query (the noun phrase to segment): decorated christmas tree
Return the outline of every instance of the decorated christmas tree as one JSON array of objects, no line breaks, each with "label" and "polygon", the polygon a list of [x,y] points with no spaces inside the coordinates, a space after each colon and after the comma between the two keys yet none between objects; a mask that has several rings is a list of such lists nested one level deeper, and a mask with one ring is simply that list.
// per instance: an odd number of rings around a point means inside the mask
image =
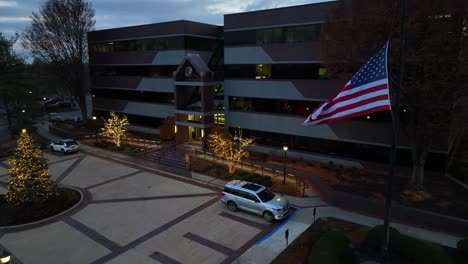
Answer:
[{"label": "decorated christmas tree", "polygon": [[11,167],[8,171],[10,175],[10,177],[7,182],[6,200],[10,204],[18,206],[22,206],[37,203],[41,203],[57,196],[57,193],[55,181],[48,175],[48,164],[46,160],[42,155],[41,150],[35,146],[31,138],[23,128],[23,130],[20,137],[17,142],[17,146],[13,159],[9,160]]}]

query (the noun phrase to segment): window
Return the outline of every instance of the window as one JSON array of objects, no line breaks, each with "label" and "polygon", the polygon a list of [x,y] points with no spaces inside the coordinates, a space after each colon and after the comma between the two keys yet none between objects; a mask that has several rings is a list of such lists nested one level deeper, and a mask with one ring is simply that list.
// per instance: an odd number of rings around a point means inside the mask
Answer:
[{"label": "window", "polygon": [[325,78],[324,76],[320,77],[320,65],[318,64],[258,64],[256,65],[225,65],[225,78],[234,78],[257,79],[314,79]]},{"label": "window", "polygon": [[263,113],[269,113],[285,115],[307,116],[312,110],[319,106],[323,102],[313,101],[287,100],[281,99],[266,99],[260,98],[238,97],[229,97],[229,106],[230,110]]},{"label": "window", "polygon": [[177,69],[177,65],[170,65],[166,66],[92,66],[91,69],[92,76],[131,76],[152,77],[156,78],[159,77],[173,77],[173,72]]},{"label": "window", "polygon": [[173,36],[169,37],[162,37],[143,39],[118,41],[103,43],[90,43],[90,52],[118,52],[133,51],[154,50],[177,49],[209,50],[214,50],[222,41],[218,39],[188,36]]},{"label": "window", "polygon": [[230,31],[224,32],[224,38],[225,46],[230,46],[247,45],[251,45],[256,43],[257,34],[256,30],[243,30],[241,31]]},{"label": "window", "polygon": [[255,79],[267,79],[271,78],[271,65],[267,64],[257,64],[256,66],[256,70]]},{"label": "window", "polygon": [[261,201],[253,194],[249,193],[247,195],[247,199],[248,199],[257,203]]},{"label": "window", "polygon": [[93,88],[92,91],[93,95],[97,98],[103,98],[123,100],[144,102],[148,102],[164,104],[173,104],[174,97],[173,93],[156,92],[142,91],[129,90],[117,89],[105,89]]},{"label": "window", "polygon": [[[147,116],[129,114],[125,113],[120,113],[118,114],[122,114],[126,115],[131,125],[136,125],[156,128],[162,125],[164,121],[164,118],[159,118]],[[109,112],[103,111],[94,111],[94,114],[99,118],[103,118],[105,119],[109,117]]]},{"label": "window", "polygon": [[[219,125],[224,126],[225,124],[225,114],[223,113],[215,113],[214,116],[214,123]],[[224,107],[223,105],[223,109],[218,109],[223,111]],[[218,106],[219,108],[219,105]]]},{"label": "window", "polygon": [[310,41],[317,41],[319,38],[321,24],[311,24],[311,25],[280,27],[253,30],[231,31],[225,32],[225,46],[256,45],[275,43],[292,43]]},{"label": "window", "polygon": [[271,200],[275,197],[275,194],[270,191],[269,189],[265,188],[265,189],[257,194],[261,201],[263,202],[267,202]]}]

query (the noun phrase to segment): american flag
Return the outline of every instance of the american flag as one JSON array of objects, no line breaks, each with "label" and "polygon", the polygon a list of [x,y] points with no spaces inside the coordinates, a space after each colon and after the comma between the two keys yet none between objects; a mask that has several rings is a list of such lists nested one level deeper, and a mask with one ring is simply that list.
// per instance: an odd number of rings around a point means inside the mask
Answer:
[{"label": "american flag", "polygon": [[325,124],[356,117],[379,111],[390,110],[391,106],[389,92],[387,62],[388,42],[384,47],[375,54],[352,78],[335,96],[329,99],[312,112],[303,123],[305,125],[312,125]]}]

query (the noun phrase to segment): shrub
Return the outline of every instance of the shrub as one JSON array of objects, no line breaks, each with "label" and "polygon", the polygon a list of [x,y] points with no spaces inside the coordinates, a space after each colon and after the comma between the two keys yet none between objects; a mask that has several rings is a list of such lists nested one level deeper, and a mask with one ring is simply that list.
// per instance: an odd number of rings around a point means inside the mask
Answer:
[{"label": "shrub", "polygon": [[[320,237],[320,238],[312,247],[307,258],[307,263],[325,263],[329,264],[352,263],[358,263],[353,250],[349,246],[349,241],[342,233],[335,231],[328,231]],[[350,254],[354,256],[350,258]]]},{"label": "shrub", "polygon": [[262,185],[266,187],[268,187],[268,188],[273,186],[271,179],[269,176],[265,176],[261,184]]},{"label": "shrub", "polygon": [[457,249],[461,252],[464,257],[468,257],[468,238],[464,238],[466,239],[463,239],[459,241],[458,241],[457,245]]},{"label": "shrub", "polygon": [[264,180],[263,176],[259,175],[261,174],[255,173],[252,176],[252,177],[251,181],[258,184],[262,184],[260,183]]},{"label": "shrub", "polygon": [[245,172],[241,172],[239,178],[240,180],[245,181],[252,181],[252,177],[249,173]]},{"label": "shrub", "polygon": [[[409,261],[409,263],[422,264],[438,264],[440,263],[447,264],[452,262],[442,249],[441,247],[413,237],[401,234],[394,228],[390,228],[389,247],[390,252],[403,258]],[[372,228],[368,233],[365,242],[367,246],[375,250],[380,250],[384,232],[384,226],[379,226]]]}]

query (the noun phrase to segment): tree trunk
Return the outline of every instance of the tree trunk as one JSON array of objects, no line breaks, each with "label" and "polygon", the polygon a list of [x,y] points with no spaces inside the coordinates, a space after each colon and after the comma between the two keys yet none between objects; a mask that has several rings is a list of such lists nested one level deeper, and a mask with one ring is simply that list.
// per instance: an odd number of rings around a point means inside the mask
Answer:
[{"label": "tree trunk", "polygon": [[427,158],[428,152],[428,148],[424,146],[420,146],[422,147],[413,147],[412,152],[413,169],[410,184],[419,189],[419,188],[423,188],[424,172],[425,163]]}]

